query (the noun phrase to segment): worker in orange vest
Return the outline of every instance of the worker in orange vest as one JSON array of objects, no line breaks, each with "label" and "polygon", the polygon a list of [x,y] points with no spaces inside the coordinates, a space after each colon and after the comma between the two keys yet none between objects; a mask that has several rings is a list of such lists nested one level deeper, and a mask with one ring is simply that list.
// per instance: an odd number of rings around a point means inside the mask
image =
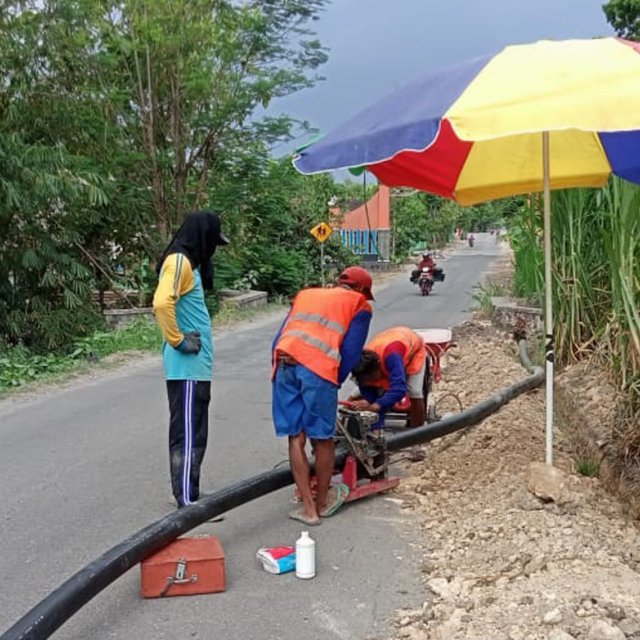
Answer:
[{"label": "worker in orange vest", "polygon": [[[426,365],[426,351],[422,337],[408,327],[399,326],[388,329],[376,335],[366,346],[362,353],[360,360],[352,372],[357,381],[361,398],[352,400],[353,409],[373,411],[380,414],[380,421],[374,426],[382,426],[386,412],[408,394],[410,401],[410,428],[424,425],[426,414],[424,384]],[[411,451],[411,459],[416,460],[423,459],[424,455],[418,448]]]},{"label": "worker in orange vest", "polygon": [[[343,485],[330,489],[331,478],[334,471],[334,438],[337,410],[338,390],[360,358],[366,340],[372,313],[368,300],[373,300],[371,275],[361,267],[349,267],[342,272],[335,288],[311,288],[300,291],[294,299],[291,309],[273,343],[272,411],[276,434],[289,438],[289,457],[292,473],[302,501],[302,507],[290,513],[290,517],[307,525],[320,525],[320,518],[333,515],[348,497],[348,487]],[[305,450],[307,437],[314,445],[317,488],[315,501],[311,489],[309,465]]]}]

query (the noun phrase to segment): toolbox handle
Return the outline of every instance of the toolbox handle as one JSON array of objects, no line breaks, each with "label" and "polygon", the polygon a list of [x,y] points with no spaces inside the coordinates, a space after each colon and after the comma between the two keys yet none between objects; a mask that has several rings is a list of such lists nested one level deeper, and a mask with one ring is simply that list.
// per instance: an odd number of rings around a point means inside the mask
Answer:
[{"label": "toolbox handle", "polygon": [[194,574],[190,577],[186,577],[186,571],[187,563],[186,559],[182,558],[177,561],[175,575],[167,577],[167,583],[160,595],[161,598],[166,595],[171,587],[171,586],[175,585],[198,582],[198,575]]}]

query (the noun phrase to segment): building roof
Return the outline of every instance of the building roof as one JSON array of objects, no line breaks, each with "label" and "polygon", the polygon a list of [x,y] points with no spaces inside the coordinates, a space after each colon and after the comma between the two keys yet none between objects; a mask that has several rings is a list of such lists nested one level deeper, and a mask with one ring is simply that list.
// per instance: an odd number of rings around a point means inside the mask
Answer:
[{"label": "building roof", "polygon": [[343,214],[337,209],[332,209],[331,213],[334,218],[332,223],[334,227],[346,230],[390,230],[390,192],[389,187],[380,184],[378,190],[367,202]]}]

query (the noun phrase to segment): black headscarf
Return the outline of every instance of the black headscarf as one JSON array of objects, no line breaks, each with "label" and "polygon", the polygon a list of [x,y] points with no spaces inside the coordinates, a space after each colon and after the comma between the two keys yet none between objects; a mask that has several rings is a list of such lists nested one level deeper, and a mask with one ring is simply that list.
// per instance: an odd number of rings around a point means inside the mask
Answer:
[{"label": "black headscarf", "polygon": [[221,233],[221,223],[219,214],[209,211],[198,211],[188,215],[159,259],[156,270],[159,276],[164,260],[171,254],[181,253],[187,256],[193,269],[199,268],[203,286],[207,290],[213,289],[213,267],[211,261],[217,247],[227,245],[230,241]]}]

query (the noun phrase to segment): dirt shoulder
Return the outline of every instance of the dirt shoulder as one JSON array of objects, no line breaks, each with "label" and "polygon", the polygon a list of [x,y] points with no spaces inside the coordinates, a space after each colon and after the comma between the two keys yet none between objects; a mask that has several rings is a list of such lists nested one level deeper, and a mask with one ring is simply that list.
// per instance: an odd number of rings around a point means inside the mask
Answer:
[{"label": "dirt shoulder", "polygon": [[[555,500],[542,501],[527,488],[540,481],[530,463],[544,460],[544,391],[538,390],[519,397],[478,426],[461,435],[453,434],[427,447],[427,460],[412,466],[402,485],[406,505],[415,518],[416,537],[423,550],[424,608],[399,612],[394,638],[421,640],[533,640],[610,639],[640,638],[640,536],[618,499],[605,491],[598,479],[576,475],[564,435],[556,434],[555,464],[560,471]],[[466,408],[527,375],[515,356],[515,346],[486,322],[472,322],[457,329],[458,355],[450,359],[437,393],[457,392]]]}]

